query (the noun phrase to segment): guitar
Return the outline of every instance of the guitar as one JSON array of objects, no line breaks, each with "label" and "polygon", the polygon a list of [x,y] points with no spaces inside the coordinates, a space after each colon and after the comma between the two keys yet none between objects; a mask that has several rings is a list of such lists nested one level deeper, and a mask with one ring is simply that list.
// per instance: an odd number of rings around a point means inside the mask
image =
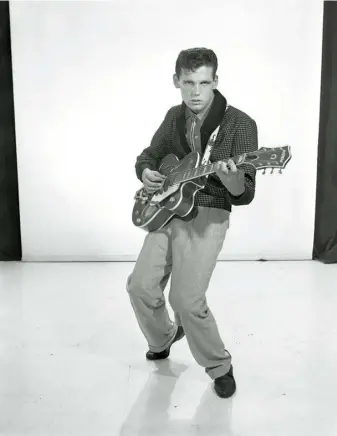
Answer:
[{"label": "guitar", "polygon": [[[216,172],[215,167],[216,162],[209,164],[199,166],[201,158],[197,151],[192,151],[180,161],[174,154],[170,154],[162,160],[158,171],[166,177],[162,190],[152,194],[148,194],[144,187],[137,191],[134,197],[135,202],[132,214],[132,220],[134,225],[146,231],[151,232],[161,228],[177,215],[181,217],[187,216],[192,210],[194,206],[194,197],[197,192],[205,187],[207,180],[201,180],[202,177]],[[290,145],[276,148],[261,148],[255,152],[245,153],[232,158],[238,167],[244,164],[253,165],[256,170],[264,169],[264,175],[267,168],[271,168],[273,173],[274,169],[278,168],[280,174],[292,158]]]}]

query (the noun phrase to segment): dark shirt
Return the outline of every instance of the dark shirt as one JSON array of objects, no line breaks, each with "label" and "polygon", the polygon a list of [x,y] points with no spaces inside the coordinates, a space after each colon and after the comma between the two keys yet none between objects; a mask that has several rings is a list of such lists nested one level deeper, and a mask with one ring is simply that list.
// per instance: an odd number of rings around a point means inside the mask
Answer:
[{"label": "dark shirt", "polygon": [[205,108],[197,114],[193,113],[190,108],[186,107],[185,111],[186,127],[186,139],[190,146],[192,151],[195,150],[201,154],[201,140],[200,131],[204,121],[208,114],[214,99],[214,97],[206,108]]}]

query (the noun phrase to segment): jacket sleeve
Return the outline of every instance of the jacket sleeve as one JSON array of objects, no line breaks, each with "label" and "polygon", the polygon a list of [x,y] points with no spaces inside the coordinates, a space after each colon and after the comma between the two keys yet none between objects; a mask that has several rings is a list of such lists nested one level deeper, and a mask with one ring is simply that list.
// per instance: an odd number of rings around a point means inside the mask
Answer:
[{"label": "jacket sleeve", "polygon": [[[246,153],[253,152],[258,150],[258,131],[256,123],[253,119],[247,117],[242,120],[234,136],[234,139],[232,151],[232,157]],[[241,206],[250,204],[254,198],[255,194],[256,176],[256,168],[248,164],[244,164],[238,168],[245,170],[245,191],[239,196],[234,196],[229,193],[229,198],[232,205],[237,206]]]},{"label": "jacket sleeve", "polygon": [[171,108],[167,113],[164,119],[154,135],[149,146],[150,147],[145,148],[142,152],[136,159],[135,167],[137,178],[141,181],[142,174],[144,169],[148,168],[152,170],[158,170],[161,161],[166,155],[170,153],[171,145],[172,140],[171,137],[173,118],[173,112]]}]

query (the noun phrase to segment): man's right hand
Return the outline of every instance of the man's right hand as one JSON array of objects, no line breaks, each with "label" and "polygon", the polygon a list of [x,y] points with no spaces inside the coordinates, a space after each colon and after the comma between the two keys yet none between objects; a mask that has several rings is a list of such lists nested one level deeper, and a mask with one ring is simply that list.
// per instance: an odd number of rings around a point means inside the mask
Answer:
[{"label": "man's right hand", "polygon": [[161,189],[166,178],[165,176],[161,174],[157,171],[149,170],[151,169],[145,168],[142,174],[142,179],[144,186],[145,190],[150,194],[152,194],[156,192]]}]

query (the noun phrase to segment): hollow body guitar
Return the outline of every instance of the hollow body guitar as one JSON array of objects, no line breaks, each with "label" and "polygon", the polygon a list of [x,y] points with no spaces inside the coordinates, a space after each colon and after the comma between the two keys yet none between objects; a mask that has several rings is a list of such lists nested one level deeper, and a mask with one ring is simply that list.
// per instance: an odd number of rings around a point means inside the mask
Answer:
[{"label": "hollow body guitar", "polygon": [[[206,165],[199,166],[201,159],[200,155],[197,151],[193,151],[186,156],[180,161],[175,155],[171,154],[165,157],[161,162],[158,171],[166,177],[162,190],[151,195],[147,193],[144,187],[137,191],[134,198],[135,202],[132,214],[132,220],[134,225],[148,232],[152,232],[160,229],[176,216],[183,217],[187,216],[192,210],[194,206],[194,199],[197,192],[205,187],[208,175],[214,173],[216,162]],[[245,153],[233,158],[237,168],[244,164],[249,164],[254,166],[256,170],[271,168],[273,172],[276,167],[280,171],[286,167],[291,158],[290,146],[273,148],[261,148],[257,151],[252,153]]]}]

